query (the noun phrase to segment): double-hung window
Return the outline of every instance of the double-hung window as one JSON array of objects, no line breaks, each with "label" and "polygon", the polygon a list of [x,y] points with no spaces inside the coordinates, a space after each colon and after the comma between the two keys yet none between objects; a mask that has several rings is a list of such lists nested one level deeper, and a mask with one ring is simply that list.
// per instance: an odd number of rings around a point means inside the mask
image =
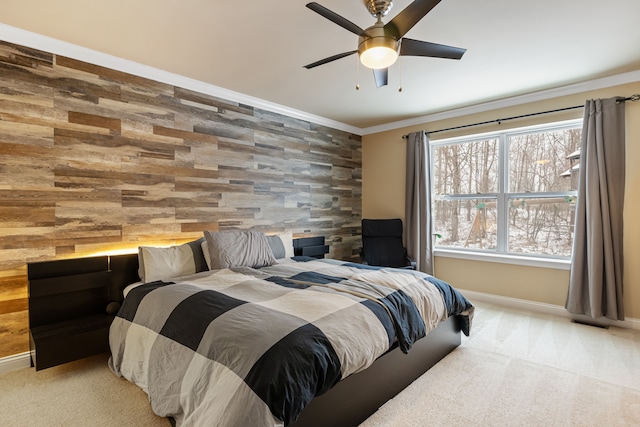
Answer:
[{"label": "double-hung window", "polygon": [[436,248],[516,256],[567,258],[571,257],[577,189],[581,132],[581,121],[566,122],[436,141],[431,142],[432,156],[432,208]]}]

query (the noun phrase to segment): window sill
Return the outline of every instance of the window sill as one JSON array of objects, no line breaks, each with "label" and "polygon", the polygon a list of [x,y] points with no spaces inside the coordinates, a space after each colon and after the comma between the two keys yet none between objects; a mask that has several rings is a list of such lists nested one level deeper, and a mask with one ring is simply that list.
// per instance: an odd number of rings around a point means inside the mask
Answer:
[{"label": "window sill", "polygon": [[434,255],[444,257],[471,260],[475,261],[490,262],[536,267],[555,269],[570,270],[571,262],[567,259],[525,256],[512,255],[489,253],[484,253],[461,250],[438,248],[434,248]]}]

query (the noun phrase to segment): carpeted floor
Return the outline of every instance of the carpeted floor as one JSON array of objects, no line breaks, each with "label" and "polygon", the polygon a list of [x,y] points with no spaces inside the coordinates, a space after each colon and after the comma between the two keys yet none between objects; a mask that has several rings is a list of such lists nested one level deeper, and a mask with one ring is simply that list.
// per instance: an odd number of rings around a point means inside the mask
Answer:
[{"label": "carpeted floor", "polygon": [[[640,426],[640,332],[616,328],[603,329],[572,323],[564,318],[522,312],[483,303],[478,304],[471,338],[463,338],[463,344],[371,417],[360,427],[451,426]],[[102,355],[37,372],[29,368],[0,375],[0,423],[5,426],[169,426],[168,420],[153,415],[145,393],[125,380],[115,377],[106,366],[107,356]]]},{"label": "carpeted floor", "polygon": [[640,332],[612,327],[605,329],[573,323],[566,318],[518,311],[484,303],[478,304],[471,337],[463,340],[463,344],[369,418],[361,427],[447,426],[640,426]]},{"label": "carpeted floor", "polygon": [[36,372],[33,368],[27,368],[0,375],[0,425],[15,427],[78,427],[83,426],[99,427],[130,426],[143,427],[160,426],[166,427],[171,426],[167,419],[156,416],[152,411],[146,394],[136,386],[123,379],[116,377],[107,366],[108,355],[104,354],[84,359]]}]

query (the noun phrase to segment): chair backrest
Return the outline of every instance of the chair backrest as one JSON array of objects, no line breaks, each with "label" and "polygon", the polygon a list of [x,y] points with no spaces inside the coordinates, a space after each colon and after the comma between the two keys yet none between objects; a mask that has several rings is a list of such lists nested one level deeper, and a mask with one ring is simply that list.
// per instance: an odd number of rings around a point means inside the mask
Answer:
[{"label": "chair backrest", "polygon": [[396,219],[362,219],[362,242],[363,240],[362,255],[367,264],[371,265],[393,267],[402,267],[407,265],[403,243],[403,229],[402,220],[398,218]]}]

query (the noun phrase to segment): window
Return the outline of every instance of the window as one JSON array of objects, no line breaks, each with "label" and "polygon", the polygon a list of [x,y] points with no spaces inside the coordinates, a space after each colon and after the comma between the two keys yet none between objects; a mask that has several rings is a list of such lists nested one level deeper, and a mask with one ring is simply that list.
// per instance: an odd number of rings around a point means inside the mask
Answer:
[{"label": "window", "polygon": [[431,142],[433,183],[432,207],[436,247],[508,255],[567,258],[571,256],[581,133],[581,121],[571,121],[562,123]]}]

